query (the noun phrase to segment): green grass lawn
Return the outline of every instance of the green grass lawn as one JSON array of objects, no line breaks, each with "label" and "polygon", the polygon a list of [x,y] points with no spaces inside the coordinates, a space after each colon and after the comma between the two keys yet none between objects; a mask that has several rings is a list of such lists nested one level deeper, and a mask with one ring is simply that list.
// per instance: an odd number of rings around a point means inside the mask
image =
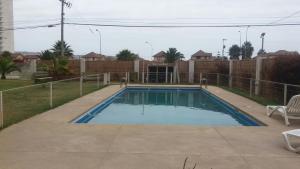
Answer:
[{"label": "green grass lawn", "polygon": [[[3,92],[4,126],[5,127],[21,121],[25,119],[29,118],[35,115],[46,111],[50,109],[50,84],[42,84],[36,86],[14,90]],[[78,80],[74,81],[63,82],[53,83],[53,107],[57,107],[70,101],[80,97],[80,84]],[[99,89],[97,83],[93,81],[88,81],[83,83],[83,95],[90,93],[104,87],[102,84]]]},{"label": "green grass lawn", "polygon": [[260,96],[256,96],[253,94],[251,98],[250,95],[248,91],[240,90],[242,89],[232,88],[222,86],[220,87],[226,90],[239,95],[250,99],[258,103],[266,106],[269,105],[278,105],[279,103],[277,101],[268,99]]},{"label": "green grass lawn", "polygon": [[32,84],[34,83],[30,80],[0,80],[0,91],[9,89],[14,88],[25,86],[27,86]]}]

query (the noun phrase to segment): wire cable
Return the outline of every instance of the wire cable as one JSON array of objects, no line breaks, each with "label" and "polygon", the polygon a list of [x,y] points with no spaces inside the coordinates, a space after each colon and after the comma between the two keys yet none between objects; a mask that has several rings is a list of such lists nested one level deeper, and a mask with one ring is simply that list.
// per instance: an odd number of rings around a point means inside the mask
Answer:
[{"label": "wire cable", "polygon": [[297,11],[289,15],[279,19],[268,24],[274,24],[282,21],[295,16],[296,15],[300,13],[300,9],[299,11]]},{"label": "wire cable", "polygon": [[64,24],[70,25],[89,26],[111,27],[119,27],[138,28],[224,28],[243,27],[269,27],[288,26],[300,26],[300,23],[291,23],[273,24],[251,24],[229,25],[231,24],[225,25],[134,25],[116,24],[106,24],[88,23],[83,23],[67,22]]},{"label": "wire cable", "polygon": [[[135,25],[115,24],[107,24],[87,23],[79,23],[67,22],[64,24],[68,25],[89,26],[109,27],[113,27],[130,28],[233,28],[238,27],[236,28],[247,27],[270,27],[289,26],[300,26],[300,23],[291,23],[263,24],[244,24],[234,25],[236,24],[230,25],[232,24],[224,25]],[[54,24],[37,25],[31,26],[27,26],[11,28],[6,28],[0,29],[0,32],[6,31],[23,30],[30,29],[47,28],[51,28],[60,25],[60,23],[52,23]]]},{"label": "wire cable", "polygon": [[54,24],[41,25],[29,26],[20,27],[12,28],[8,28],[0,29],[0,32],[7,31],[21,30],[30,29],[46,28],[50,28],[60,25],[60,23],[56,23]]}]

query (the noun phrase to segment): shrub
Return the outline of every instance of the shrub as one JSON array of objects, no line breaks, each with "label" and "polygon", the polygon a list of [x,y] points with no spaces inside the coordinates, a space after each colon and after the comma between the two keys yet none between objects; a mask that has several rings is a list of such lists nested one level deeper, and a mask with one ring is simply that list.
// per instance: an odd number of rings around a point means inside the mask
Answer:
[{"label": "shrub", "polygon": [[271,75],[272,81],[282,82],[283,83],[296,84],[300,84],[300,56],[279,56],[274,59],[274,65],[273,70]]}]

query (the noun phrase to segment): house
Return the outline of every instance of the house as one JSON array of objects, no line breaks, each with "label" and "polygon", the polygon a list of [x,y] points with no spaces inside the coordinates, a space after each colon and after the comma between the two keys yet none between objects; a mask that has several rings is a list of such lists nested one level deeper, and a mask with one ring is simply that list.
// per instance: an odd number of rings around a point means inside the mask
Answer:
[{"label": "house", "polygon": [[106,57],[104,55],[95,53],[96,52],[91,52],[81,57],[82,58],[86,60],[87,61],[102,61],[106,59]]},{"label": "house", "polygon": [[192,55],[191,60],[197,61],[198,60],[213,60],[214,58],[212,55],[212,53],[207,53],[201,50],[199,50],[199,51]]},{"label": "house", "polygon": [[158,53],[153,56],[155,62],[160,62],[161,63],[165,62],[166,58],[166,53],[163,51],[162,51]]},{"label": "house", "polygon": [[30,52],[18,52],[13,54],[12,53],[12,57],[14,61],[14,62],[23,63],[28,63],[34,60],[40,60],[40,53]]},{"label": "house", "polygon": [[118,59],[114,56],[106,56],[106,60],[110,61],[114,61]]},{"label": "house", "polygon": [[275,52],[270,52],[265,54],[259,55],[253,58],[254,59],[258,58],[256,57],[272,58],[280,56],[300,56],[300,54],[296,51],[289,51],[283,50],[279,50]]}]

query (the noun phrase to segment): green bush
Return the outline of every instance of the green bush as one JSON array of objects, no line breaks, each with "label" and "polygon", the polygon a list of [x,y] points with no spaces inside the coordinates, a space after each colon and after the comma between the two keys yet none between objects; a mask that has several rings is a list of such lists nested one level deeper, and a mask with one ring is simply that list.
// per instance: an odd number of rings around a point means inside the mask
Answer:
[{"label": "green bush", "polygon": [[300,56],[298,55],[294,56],[279,56],[274,59],[274,67],[271,75],[272,81],[280,82],[283,83],[296,84],[300,84]]}]

